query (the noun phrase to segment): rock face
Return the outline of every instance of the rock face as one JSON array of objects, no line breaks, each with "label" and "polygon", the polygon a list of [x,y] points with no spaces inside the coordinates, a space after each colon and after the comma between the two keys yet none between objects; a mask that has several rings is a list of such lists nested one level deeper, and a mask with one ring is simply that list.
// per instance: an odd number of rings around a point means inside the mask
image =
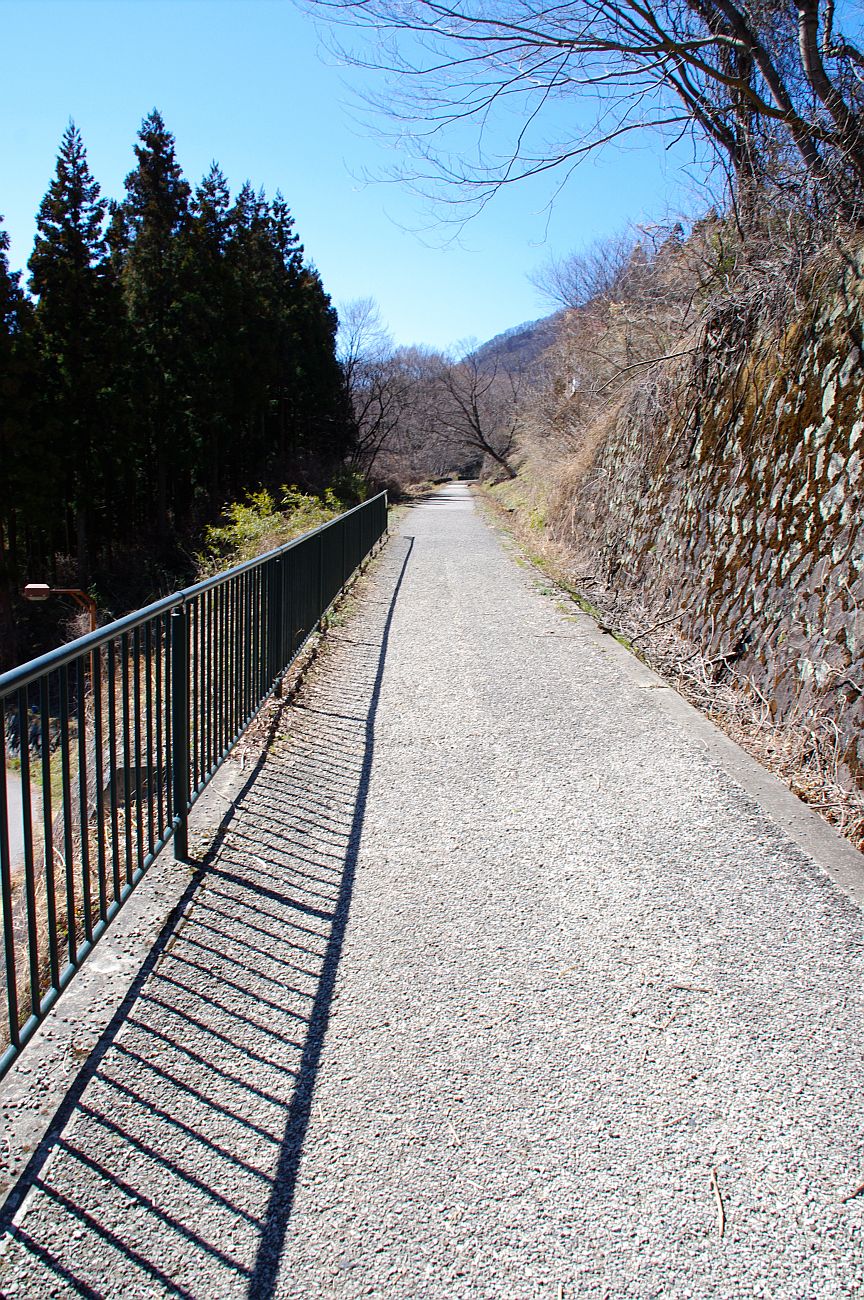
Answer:
[{"label": "rock face", "polygon": [[749,677],[778,716],[818,717],[837,727],[840,768],[848,780],[864,781],[864,529],[861,506],[864,499],[864,251],[831,278],[814,274],[805,309],[786,325],[743,327],[740,322],[719,321],[707,331],[698,367],[667,375],[650,394],[643,390],[621,409],[592,465],[559,520],[573,545],[600,560],[605,578],[671,610],[682,607],[682,631]]}]

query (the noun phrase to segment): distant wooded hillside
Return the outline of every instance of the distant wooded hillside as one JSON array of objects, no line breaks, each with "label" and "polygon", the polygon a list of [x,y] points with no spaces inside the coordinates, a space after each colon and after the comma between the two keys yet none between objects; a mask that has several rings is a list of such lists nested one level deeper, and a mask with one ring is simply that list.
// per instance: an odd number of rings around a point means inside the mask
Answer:
[{"label": "distant wooded hillside", "polygon": [[543,354],[555,341],[563,324],[565,312],[559,311],[551,315],[515,326],[494,337],[479,347],[474,354],[478,361],[485,366],[494,361],[508,370],[523,371],[532,369]]}]

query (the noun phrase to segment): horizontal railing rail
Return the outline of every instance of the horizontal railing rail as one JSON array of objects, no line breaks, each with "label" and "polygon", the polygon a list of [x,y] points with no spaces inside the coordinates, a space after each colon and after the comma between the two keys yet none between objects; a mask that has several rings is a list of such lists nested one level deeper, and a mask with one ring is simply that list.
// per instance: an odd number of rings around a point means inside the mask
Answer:
[{"label": "horizontal railing rail", "polygon": [[0,1078],[6,1072],[159,853],[173,838],[175,857],[187,858],[187,817],[193,805],[299,653],[345,585],[387,531],[387,501],[384,493],[273,551],[186,588],[0,676],[0,750],[5,778],[0,784],[0,889],[2,893],[2,940],[7,1008],[5,1046],[0,1032]]}]

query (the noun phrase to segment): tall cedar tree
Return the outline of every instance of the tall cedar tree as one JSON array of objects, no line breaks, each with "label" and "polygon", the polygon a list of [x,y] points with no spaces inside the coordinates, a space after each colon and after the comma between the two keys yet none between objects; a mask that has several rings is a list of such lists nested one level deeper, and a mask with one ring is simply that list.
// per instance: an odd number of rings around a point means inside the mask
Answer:
[{"label": "tall cedar tree", "polygon": [[41,511],[33,509],[38,481],[37,469],[29,455],[28,438],[31,387],[27,329],[31,309],[20,288],[20,275],[10,271],[8,260],[9,235],[0,228],[0,670],[16,663],[17,637],[13,608],[13,592],[18,584],[23,532],[29,528],[31,514],[38,517]]},{"label": "tall cedar tree", "polygon": [[232,430],[240,417],[236,393],[235,371],[237,363],[236,337],[240,319],[238,293],[231,272],[228,252],[234,229],[228,183],[215,161],[195,192],[185,244],[186,259],[185,280],[188,285],[189,317],[188,345],[195,362],[189,377],[189,414],[193,440],[203,456],[196,482],[199,508],[210,516],[219,510],[231,488],[228,458]]},{"label": "tall cedar tree", "polygon": [[230,452],[230,479],[232,483],[257,477],[268,481],[268,442],[271,393],[277,379],[279,363],[279,319],[288,307],[281,299],[282,284],[271,234],[268,205],[263,192],[256,192],[248,181],[242,187],[232,208],[233,232],[228,254],[238,305],[238,326],[236,335],[235,376],[239,418]]},{"label": "tall cedar tree", "polygon": [[188,225],[190,189],[176,160],[173,138],[156,109],[142,123],[135,151],[139,166],[126,177],[127,196],[123,208],[126,243],[121,276],[133,342],[133,404],[143,443],[143,485],[151,490],[157,538],[163,547],[168,541],[172,520],[188,506],[192,453],[189,425],[185,417],[186,379],[190,361],[187,350],[191,304],[185,294],[183,240]]},{"label": "tall cedar tree", "polygon": [[109,415],[106,396],[110,381],[112,324],[108,314],[109,297],[105,278],[103,229],[106,206],[88,166],[85,149],[77,128],[71,121],[62,139],[56,173],[38,211],[35,246],[29,262],[31,291],[39,298],[35,310],[35,340],[39,369],[39,423],[51,452],[41,471],[57,480],[57,502],[65,500],[65,510],[57,511],[55,547],[77,557],[77,581],[87,585],[94,519],[114,504],[106,496],[110,438]]},{"label": "tall cedar tree", "polygon": [[352,420],[348,406],[344,376],[336,356],[337,315],[315,269],[304,264],[303,249],[294,230],[294,222],[283,196],[278,191],[271,209],[272,238],[280,256],[285,287],[281,300],[290,307],[280,321],[279,341],[281,382],[277,402],[278,442],[281,458],[299,458],[314,476],[317,462],[322,455],[341,460],[348,448]]}]

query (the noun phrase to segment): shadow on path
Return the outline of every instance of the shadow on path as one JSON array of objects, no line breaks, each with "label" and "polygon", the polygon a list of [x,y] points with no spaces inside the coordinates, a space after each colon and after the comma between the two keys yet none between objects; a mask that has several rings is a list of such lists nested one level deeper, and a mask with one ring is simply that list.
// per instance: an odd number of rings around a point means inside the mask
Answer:
[{"label": "shadow on path", "polygon": [[363,597],[363,609],[322,656],[321,668],[294,706],[275,712],[265,752],[227,816],[205,861],[199,864],[125,999],[72,1087],[0,1215],[0,1293],[4,1295],[150,1295],[267,1297],[274,1295],[350,907],[374,755],[375,724],[394,610],[413,547],[413,538],[395,538],[379,562],[374,585]]},{"label": "shadow on path", "polygon": [[297,1085],[289,1110],[273,1187],[262,1228],[260,1243],[249,1287],[249,1297],[268,1297],[273,1294],[285,1234],[293,1203],[298,1168],[309,1118],[314,1085],[327,1027],[336,975],[347,923],[374,755],[374,730],[392,621],[395,605],[413,547],[413,538],[406,538],[407,546],[383,630],[376,674],[365,720],[364,749],[341,881],[315,997],[310,1014]]}]

